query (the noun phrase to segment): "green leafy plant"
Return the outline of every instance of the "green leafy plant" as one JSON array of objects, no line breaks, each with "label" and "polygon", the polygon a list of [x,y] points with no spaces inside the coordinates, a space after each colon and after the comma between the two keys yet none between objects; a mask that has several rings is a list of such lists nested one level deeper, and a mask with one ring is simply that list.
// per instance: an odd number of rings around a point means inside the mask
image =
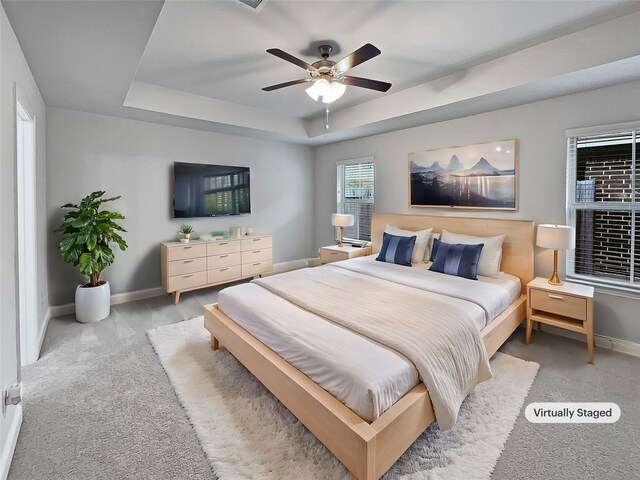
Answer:
[{"label": "green leafy plant", "polygon": [[179,232],[180,234],[187,235],[193,233],[193,227],[189,225],[184,224],[180,226]]},{"label": "green leafy plant", "polygon": [[97,287],[100,283],[100,273],[114,261],[114,253],[109,244],[116,243],[122,252],[129,246],[118,232],[125,232],[127,231],[114,221],[125,219],[122,213],[99,209],[103,204],[118,199],[122,197],[102,198],[105,191],[96,191],[83,198],[79,204],[65,204],[61,208],[71,210],[64,215],[64,222],[54,231],[63,233],[64,237],[59,246],[63,258],[65,262],[79,267],[81,273],[88,276],[90,280],[86,286]]}]

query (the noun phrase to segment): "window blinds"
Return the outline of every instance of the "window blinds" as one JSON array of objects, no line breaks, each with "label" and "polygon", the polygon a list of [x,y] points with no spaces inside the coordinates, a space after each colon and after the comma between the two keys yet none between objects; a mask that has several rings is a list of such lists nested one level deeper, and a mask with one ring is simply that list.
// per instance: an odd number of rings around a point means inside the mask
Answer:
[{"label": "window blinds", "polygon": [[576,248],[568,253],[567,275],[578,278],[584,277],[604,282],[636,286],[640,286],[640,254],[639,250],[640,218],[639,177],[636,168],[636,154],[637,138],[635,130],[600,135],[576,136],[568,139],[567,154],[567,212],[568,222],[576,228]]},{"label": "window blinds", "polygon": [[354,226],[344,228],[344,238],[348,240],[364,240],[369,241],[371,237],[371,223],[374,209],[375,169],[373,159],[364,159],[360,161],[356,160],[352,161],[338,162],[337,167],[337,212],[354,215]]}]

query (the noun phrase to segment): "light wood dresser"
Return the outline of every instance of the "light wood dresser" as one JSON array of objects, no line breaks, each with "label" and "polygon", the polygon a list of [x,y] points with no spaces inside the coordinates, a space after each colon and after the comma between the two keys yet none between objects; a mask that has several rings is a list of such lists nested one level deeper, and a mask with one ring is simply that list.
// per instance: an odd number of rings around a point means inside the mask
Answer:
[{"label": "light wood dresser", "polygon": [[566,282],[558,287],[548,283],[547,279],[537,277],[527,285],[527,310],[525,343],[529,344],[531,336],[533,320],[534,321],[586,335],[589,363],[594,364],[593,351],[595,343],[593,331],[593,305],[594,287]]},{"label": "light wood dresser", "polygon": [[182,292],[194,290],[231,282],[260,275],[272,271],[272,235],[255,235],[211,241],[203,241],[195,240],[185,244],[178,242],[165,242],[161,244],[161,257],[162,287],[166,293],[175,293],[175,303],[178,303]]},{"label": "light wood dresser", "polygon": [[340,247],[337,245],[330,245],[332,246],[320,247],[320,259],[322,264],[324,264],[359,257],[366,256],[371,254],[371,246],[366,246],[358,248],[347,245]]}]

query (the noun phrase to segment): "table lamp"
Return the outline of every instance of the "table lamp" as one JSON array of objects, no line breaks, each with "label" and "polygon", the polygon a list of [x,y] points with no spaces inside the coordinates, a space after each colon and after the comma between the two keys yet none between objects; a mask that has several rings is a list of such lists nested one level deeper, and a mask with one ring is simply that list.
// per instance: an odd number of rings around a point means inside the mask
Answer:
[{"label": "table lamp", "polygon": [[542,224],[537,226],[537,246],[554,250],[554,267],[552,276],[548,281],[549,284],[558,286],[564,283],[558,276],[558,250],[565,250],[575,248],[575,231],[573,226],[561,225]]},{"label": "table lamp", "polygon": [[338,228],[338,246],[343,248],[343,241],[342,243],[343,235],[343,227],[354,226],[354,216],[349,214],[343,214],[333,213],[332,216],[332,225]]}]

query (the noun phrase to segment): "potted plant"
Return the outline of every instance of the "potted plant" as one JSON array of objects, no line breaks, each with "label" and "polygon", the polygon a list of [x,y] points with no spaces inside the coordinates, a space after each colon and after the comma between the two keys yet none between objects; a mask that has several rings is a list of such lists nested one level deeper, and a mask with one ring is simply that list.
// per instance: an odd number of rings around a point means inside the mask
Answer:
[{"label": "potted plant", "polygon": [[193,232],[193,227],[189,225],[184,224],[180,226],[179,233],[179,238],[181,243],[187,243],[190,241],[191,235]]},{"label": "potted plant", "polygon": [[75,301],[76,319],[82,323],[98,322],[110,315],[110,286],[108,282],[100,279],[100,273],[114,261],[114,254],[110,245],[114,242],[123,252],[128,246],[119,233],[127,231],[114,221],[126,218],[120,213],[100,209],[102,204],[116,200],[122,197],[102,198],[105,191],[96,191],[83,198],[79,204],[65,204],[61,208],[71,210],[64,215],[64,221],[55,231],[62,233],[64,237],[59,246],[64,261],[78,267],[81,273],[89,277],[89,282],[76,288]]}]

